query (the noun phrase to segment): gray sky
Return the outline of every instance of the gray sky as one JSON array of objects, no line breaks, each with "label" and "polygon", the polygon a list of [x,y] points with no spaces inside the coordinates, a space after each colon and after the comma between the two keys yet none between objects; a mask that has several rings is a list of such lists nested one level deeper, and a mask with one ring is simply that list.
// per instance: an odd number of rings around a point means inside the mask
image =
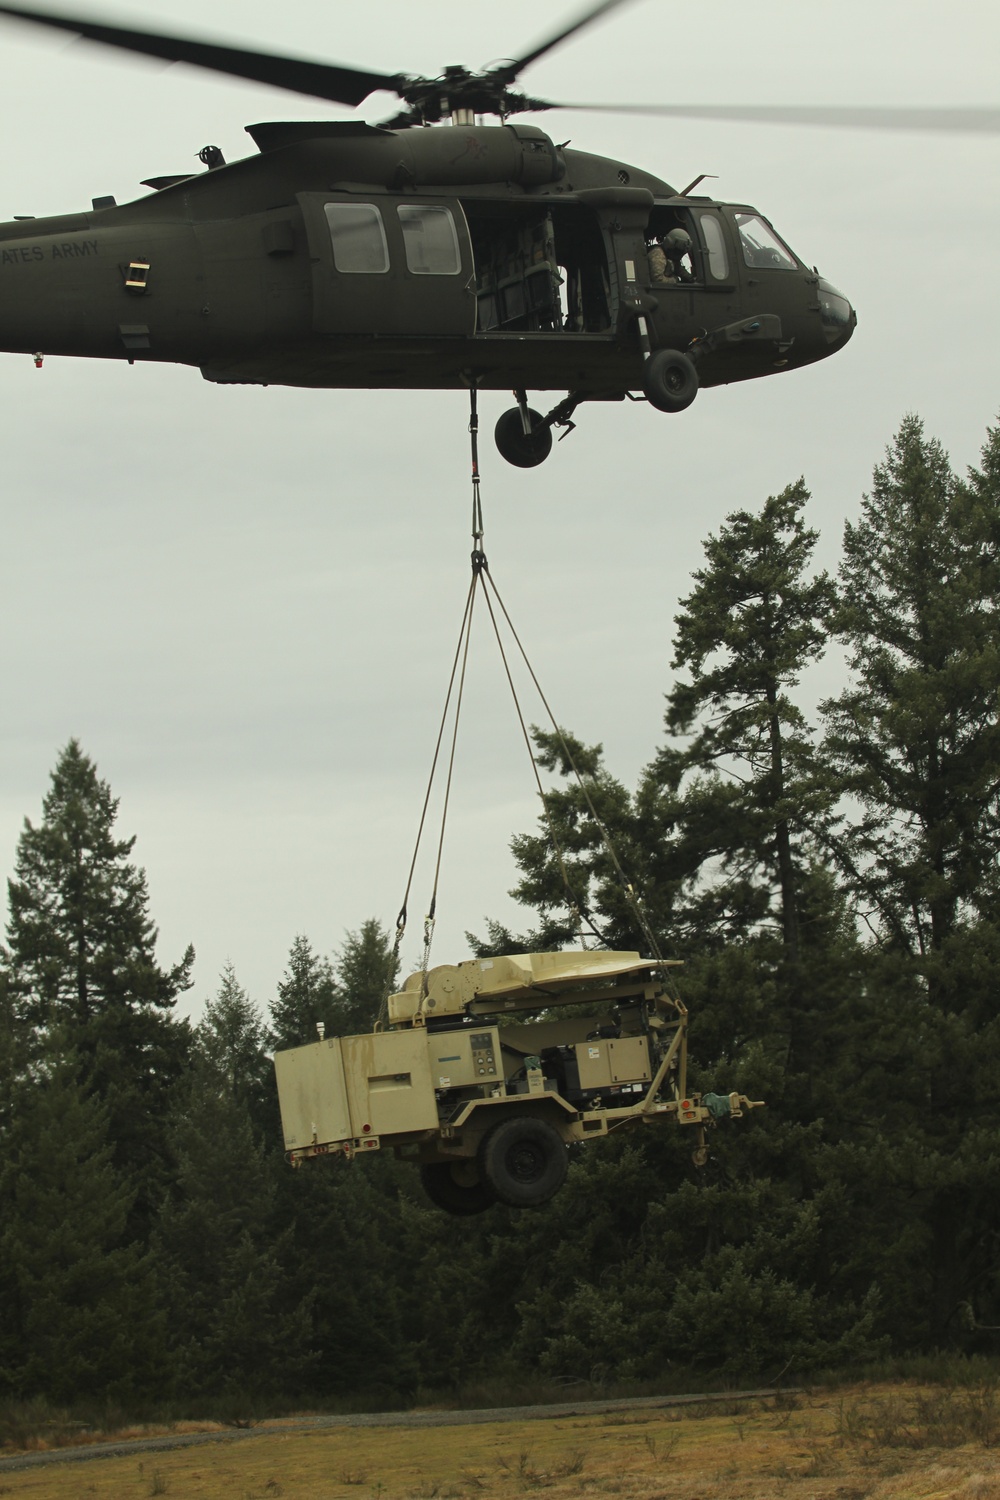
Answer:
[{"label": "gray sky", "polygon": [[[257,1001],[270,998],[297,931],[327,952],[370,914],[391,922],[399,905],[468,577],[467,407],[463,395],[214,388],[189,369],[49,359],[39,374],[25,356],[0,355],[4,538],[0,557],[4,722],[0,775],[0,852],[9,873],[23,816],[35,818],[59,747],[76,734],[121,799],[120,830],[136,834],[167,963],[191,940],[199,953],[188,1009],[197,1012],[228,959]],[[802,473],[812,489],[823,563],[835,564],[841,532],[904,413],[917,410],[960,467],[973,462],[1000,405],[998,260],[1000,138],[744,126],[575,114],[537,120],[559,139],[648,168],[678,185],[712,171],[720,197],[756,204],[796,249],[856,303],[860,326],[847,350],[811,370],[705,393],[679,418],[639,405],[582,408],[577,429],[539,470],[519,472],[500,461],[487,436],[506,399],[483,397],[483,487],[490,564],[559,718],[586,739],[604,741],[610,769],[630,784],[661,741],[662,694],[669,688],[672,618],[707,535],[737,505],[756,505]],[[679,4],[638,0],[528,70],[525,88],[554,98],[741,103],[996,104],[1000,10],[982,0],[931,3]],[[5,147],[0,217],[81,210],[97,195],[138,196],[142,177],[186,170],[207,141],[234,157],[253,151],[242,125],[260,120],[329,117],[322,104],[185,69],[167,69],[11,25],[0,30],[0,116]],[[381,69],[433,73],[451,61],[476,65],[523,50],[574,6],[497,5],[379,0],[364,6],[254,0],[153,0],[147,6],[103,5],[101,15]],[[491,915],[522,921],[506,894],[515,877],[508,839],[536,819],[530,770],[489,638],[478,632],[439,902],[436,962],[467,956],[463,933]],[[431,864],[419,870],[403,962],[416,964]],[[808,689],[817,696],[837,683],[829,666]],[[376,98],[360,113],[377,121],[388,101]]]}]

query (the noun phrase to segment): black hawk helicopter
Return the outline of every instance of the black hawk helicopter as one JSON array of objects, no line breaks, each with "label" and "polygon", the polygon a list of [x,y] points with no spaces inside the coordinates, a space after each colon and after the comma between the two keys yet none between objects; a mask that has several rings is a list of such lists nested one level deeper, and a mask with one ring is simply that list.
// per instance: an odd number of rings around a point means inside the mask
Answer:
[{"label": "black hawk helicopter", "polygon": [[[544,131],[515,117],[555,109],[620,108],[561,104],[513,91],[521,71],[625,0],[600,0],[522,56],[477,72],[455,65],[436,78],[380,73],[120,27],[46,11],[0,5],[1,14],[171,62],[182,62],[353,107],[384,89],[403,101],[399,112],[378,126],[352,121],[265,123],[247,127],[259,153],[229,164],[215,146],[202,150],[203,173],[147,179],[151,193],[125,205],[96,198],[92,211],[0,224],[0,268],[9,279],[0,322],[0,348],[6,351],[193,365],[212,382],[333,388],[511,389],[517,402],[497,423],[497,448],[511,463],[530,468],[549,455],[554,425],[569,428],[579,403],[640,395],[661,412],[683,411],[705,387],[791,370],[827,357],[848,343],[857,321],[848,299],[794,253],[757,209],[695,193],[703,178],[679,191],[644,168],[556,145]],[[749,110],[623,104],[622,111],[845,123],[882,124],[887,111]],[[528,389],[567,392],[545,417],[528,407]],[[963,128],[996,128],[971,119]]]}]

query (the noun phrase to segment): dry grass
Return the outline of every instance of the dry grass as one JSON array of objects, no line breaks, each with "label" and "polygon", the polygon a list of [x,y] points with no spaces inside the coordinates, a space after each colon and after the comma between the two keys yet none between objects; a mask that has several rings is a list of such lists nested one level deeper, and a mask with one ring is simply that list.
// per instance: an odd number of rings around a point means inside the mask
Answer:
[{"label": "dry grass", "polygon": [[113,1441],[126,1442],[137,1439],[224,1431],[226,1424],[211,1420],[139,1423],[126,1421],[105,1420],[89,1424],[56,1416],[41,1420],[30,1415],[22,1421],[9,1417],[0,1427],[0,1458],[22,1453],[46,1452],[66,1447],[89,1447]]},{"label": "dry grass", "polygon": [[152,1495],[174,1500],[486,1500],[516,1500],[537,1495],[543,1500],[670,1500],[687,1495],[703,1500],[1000,1500],[1000,1401],[992,1388],[965,1391],[898,1385],[819,1393],[780,1405],[767,1401],[439,1428],[297,1428],[294,1421],[263,1426],[251,1438],[235,1443],[0,1473],[0,1495],[15,1500],[143,1500]]}]

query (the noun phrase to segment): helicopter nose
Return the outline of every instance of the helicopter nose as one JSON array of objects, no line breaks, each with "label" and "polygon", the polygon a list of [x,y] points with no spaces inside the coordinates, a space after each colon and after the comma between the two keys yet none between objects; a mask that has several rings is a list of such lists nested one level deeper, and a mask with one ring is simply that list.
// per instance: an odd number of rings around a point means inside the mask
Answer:
[{"label": "helicopter nose", "polygon": [[819,282],[819,297],[821,318],[826,339],[829,344],[843,345],[850,339],[857,325],[857,316],[855,310],[846,296],[822,277]]}]

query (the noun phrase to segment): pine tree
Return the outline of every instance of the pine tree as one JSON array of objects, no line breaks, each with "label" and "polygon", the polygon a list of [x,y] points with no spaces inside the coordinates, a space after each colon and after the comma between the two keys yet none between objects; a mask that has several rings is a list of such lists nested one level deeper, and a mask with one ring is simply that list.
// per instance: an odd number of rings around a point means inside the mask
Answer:
[{"label": "pine tree", "polygon": [[397,967],[393,952],[393,945],[386,930],[376,918],[369,918],[355,931],[349,931],[336,956],[337,985],[333,1029],[339,1035],[361,1034],[370,1031],[377,1019],[382,1002],[397,977]]},{"label": "pine tree", "polygon": [[320,1023],[329,1034],[336,1034],[338,1014],[338,991],[330,961],[314,953],[308,938],[300,934],[293,941],[285,974],[277,988],[277,996],[270,1005],[271,1041],[276,1051],[316,1041]]},{"label": "pine tree", "polygon": [[613,949],[648,949],[647,927],[655,933],[659,945],[668,951],[676,939],[676,901],[683,881],[672,841],[679,802],[644,781],[634,795],[606,769],[602,745],[585,745],[569,731],[551,732],[532,727],[538,766],[561,777],[561,782],[545,791],[545,813],[539,818],[537,833],[515,835],[510,843],[521,876],[511,895],[538,915],[537,927],[519,936],[487,918],[485,939],[467,933],[471,947],[480,955],[553,949],[595,940]]},{"label": "pine tree", "polygon": [[852,1193],[852,1227],[871,1254],[865,1274],[880,1276],[897,1343],[928,1347],[969,1338],[962,1320],[997,1321],[1000,1285],[991,1249],[1000,1238],[1000,1216],[991,1182],[1000,1144],[995,1122],[995,1080],[1000,1058],[996,979],[1000,948],[997,896],[1000,756],[1000,436],[990,432],[980,469],[959,481],[940,443],[926,437],[917,417],[907,417],[878,467],[859,522],[846,528],[837,625],[846,643],[853,682],[826,706],[829,746],[858,811],[840,839],[840,859],[872,933],[866,984],[845,1034],[844,1076],[865,1077],[867,1092],[880,1101],[876,1124],[857,1123],[846,1164]]},{"label": "pine tree", "polygon": [[[4,1167],[13,1159],[17,1100],[19,1096],[17,1085],[23,1070],[23,1062],[20,1058],[7,974],[0,968],[0,1225],[10,1224],[13,1216],[13,1193],[16,1180],[15,1174]],[[5,1295],[0,1295],[0,1394],[8,1394],[13,1390],[24,1355],[20,1313],[14,1293],[14,1271],[4,1234],[0,1230],[0,1287],[7,1289]]]},{"label": "pine tree", "polygon": [[[775,891],[786,959],[795,966],[800,958],[798,899],[809,860],[809,834],[825,819],[837,794],[819,768],[804,716],[791,697],[804,669],[824,653],[834,590],[826,574],[808,575],[817,533],[802,520],[809,493],[801,480],[768,499],[759,514],[737,510],[705,545],[707,565],[695,573],[696,586],[676,617],[674,670],[687,670],[690,678],[676,681],[668,697],[666,721],[670,735],[690,737],[686,746],[669,746],[659,755],[653,774],[672,790],[695,772],[683,809],[683,836],[697,868],[717,860],[729,880],[736,923],[748,904],[755,918],[771,905],[753,897],[762,885]],[[716,875],[712,900],[718,903],[721,883]]]},{"label": "pine tree", "polygon": [[300,934],[293,942],[286,971],[270,1008],[272,1044],[277,1049],[315,1042],[319,1023],[328,1035],[348,1035],[369,1032],[378,1017],[381,1002],[397,976],[392,943],[380,921],[370,917],[355,931],[348,931],[333,963],[315,953],[308,939]]},{"label": "pine tree", "polygon": [[179,992],[189,986],[193,949],[172,970],[162,971],[154,958],[157,931],[149,916],[145,873],[128,861],[136,839],[115,839],[118,803],[74,738],[60,755],[43,806],[43,822],[36,827],[27,819],[18,845],[15,879],[9,882],[8,962],[12,990],[22,1015],[39,1029],[59,1024],[84,1037],[89,1024],[117,1010],[170,1010]]},{"label": "pine tree", "polygon": [[135,840],[115,837],[118,802],[74,739],[59,756],[37,827],[27,820],[18,844],[15,878],[9,882],[8,947],[0,952],[15,1028],[37,1052],[56,1031],[80,1060],[82,1085],[106,1107],[115,1166],[136,1191],[131,1220],[133,1231],[142,1236],[163,1178],[161,1124],[171,1087],[186,1064],[188,1029],[170,1016],[178,994],[189,986],[193,952],[190,947],[179,964],[164,971],[155,960],[157,931],[149,915],[145,873],[129,861]]},{"label": "pine tree", "polygon": [[[646,945],[620,877],[605,847],[600,824],[609,832],[627,877],[642,896],[648,918],[665,948],[751,936],[777,923],[787,967],[800,963],[799,904],[819,854],[814,835],[828,823],[838,790],[813,748],[811,732],[792,695],[803,671],[823,654],[835,591],[826,573],[809,573],[817,535],[802,519],[809,492],[801,480],[766,502],[760,513],[738,510],[705,545],[706,565],[694,574],[696,586],[676,617],[674,668],[689,675],[676,681],[668,697],[666,723],[673,742],[659,753],[632,795],[606,771],[600,746],[587,747],[566,735],[569,757],[555,734],[534,732],[541,766],[559,773],[568,784],[546,794],[548,821],[542,819],[538,836],[517,836],[512,844],[523,878],[513,894],[542,914],[539,937],[565,941],[574,932],[573,921],[552,916],[569,905],[563,868],[578,901],[615,945]],[[571,757],[585,781],[599,824],[572,777]],[[550,821],[564,853],[562,866],[551,848]]]},{"label": "pine tree", "polygon": [[[415,1287],[415,1262],[420,1253],[403,1195],[419,1193],[415,1169],[382,1152],[365,1161],[318,1160],[294,1172],[279,1164],[277,1218],[290,1229],[291,1246],[284,1263],[288,1298],[308,1300],[313,1332],[310,1347],[315,1357],[309,1389],[329,1395],[382,1399],[412,1392],[421,1377],[433,1379],[425,1357],[426,1322],[420,1293]],[[479,1309],[469,1310],[460,1276],[450,1281],[456,1317],[479,1319]]]},{"label": "pine tree", "polygon": [[[672,738],[630,794],[605,770],[598,748],[572,747],[598,812],[651,916],[662,949],[686,960],[679,984],[691,1011],[691,1088],[745,1091],[768,1100],[769,1111],[712,1140],[719,1159],[710,1172],[693,1181],[685,1141],[650,1135],[591,1147],[545,1222],[526,1234],[573,1248],[559,1254],[556,1281],[522,1295],[520,1328],[506,1329],[507,1348],[557,1374],[587,1376],[595,1367],[623,1377],[650,1375],[668,1354],[690,1309],[722,1326],[737,1307],[761,1370],[871,1352],[880,1343],[873,1304],[839,1258],[845,1212],[843,1187],[824,1141],[854,1123],[835,1061],[843,1042],[841,997],[857,990],[860,959],[849,905],[822,859],[822,842],[832,825],[838,784],[818,755],[795,693],[800,677],[823,652],[835,593],[828,577],[810,568],[817,535],[803,521],[807,492],[800,482],[768,500],[760,512],[738,511],[706,545],[706,561],[678,615],[674,667],[685,674],[668,695],[667,726]],[[615,945],[644,946],[580,789],[569,783],[546,798],[575,879]],[[545,823],[538,835],[513,843],[524,876],[516,894],[541,913],[543,932],[563,895]],[[525,1253],[520,1234],[500,1237],[493,1230],[497,1277],[515,1275]],[[605,1209],[623,1191],[628,1204],[626,1242],[614,1244]],[[569,777],[568,759],[554,739],[538,737],[549,768]],[[739,1336],[729,1331],[727,1344],[703,1352],[708,1361],[737,1363]],[[591,1227],[606,1237],[588,1245]]]},{"label": "pine tree", "polygon": [[204,1017],[197,1030],[196,1039],[199,1051],[220,1084],[238,1104],[245,1108],[258,1132],[278,1135],[274,1113],[274,1080],[272,1066],[266,1050],[268,1038],[262,1015],[239,983],[232,963],[227,963],[222,972],[218,992],[206,1004]]},{"label": "pine tree", "polygon": [[272,1074],[264,1052],[265,1031],[262,1020],[228,964],[196,1036],[196,1059],[177,1095],[167,1137],[174,1166],[172,1183],[157,1224],[155,1239],[157,1265],[168,1310],[172,1354],[177,1388],[188,1394],[253,1399],[297,1392],[310,1361],[310,1295],[294,1289],[292,1248],[286,1222],[275,1213],[276,1171],[288,1171],[276,1158],[272,1143],[279,1140]]},{"label": "pine tree", "polygon": [[106,1109],[81,1085],[79,1061],[70,1053],[59,1054],[51,1038],[32,1073],[17,1079],[0,1162],[0,1266],[3,1270],[4,1310],[0,1322],[0,1378],[10,1394],[77,1404],[108,1396],[124,1400],[149,1392],[154,1383],[158,1331],[148,1264],[137,1245],[128,1243],[127,1224],[132,1194],[113,1167]]},{"label": "pine tree", "polygon": [[957,481],[941,444],[925,436],[918,418],[905,419],[864,500],[860,522],[846,526],[837,627],[846,644],[853,683],[825,706],[829,726],[828,747],[862,813],[842,845],[843,866],[864,899],[871,923],[893,946],[925,960],[942,950],[963,919],[995,909],[1000,838],[1000,560],[1000,439],[994,431],[984,451],[984,467],[965,484]]}]

